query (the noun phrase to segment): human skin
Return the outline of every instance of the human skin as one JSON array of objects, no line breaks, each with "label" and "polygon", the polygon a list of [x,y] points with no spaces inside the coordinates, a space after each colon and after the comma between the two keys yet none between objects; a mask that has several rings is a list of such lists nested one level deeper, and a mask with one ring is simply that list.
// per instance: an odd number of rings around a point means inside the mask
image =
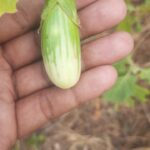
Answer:
[{"label": "human skin", "polygon": [[[102,38],[97,39],[88,43],[82,45],[82,53],[83,71],[80,80],[75,87],[67,90],[63,90],[56,87],[50,82],[44,70],[41,57],[39,36],[37,30],[40,20],[40,15],[44,4],[44,0],[20,0],[18,3],[18,12],[14,14],[5,14],[0,19],[0,127],[1,131],[0,138],[0,149],[5,150],[10,149],[17,139],[25,137],[40,128],[50,120],[58,117],[74,108],[79,106],[99,96],[114,85],[117,78],[117,74],[115,69],[111,65],[128,55],[133,50],[133,41],[131,37],[128,33],[122,32],[113,33]],[[90,36],[106,31],[119,23],[126,16],[126,7],[123,0],[77,0],[78,12],[81,24],[81,39],[84,39]]]}]

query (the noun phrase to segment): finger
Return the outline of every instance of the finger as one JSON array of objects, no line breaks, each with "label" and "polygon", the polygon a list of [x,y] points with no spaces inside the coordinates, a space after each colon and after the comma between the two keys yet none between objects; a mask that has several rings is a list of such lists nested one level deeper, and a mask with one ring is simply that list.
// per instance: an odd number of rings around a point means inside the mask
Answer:
[{"label": "finger", "polygon": [[14,70],[30,64],[40,59],[41,57],[41,52],[39,38],[36,31],[32,31],[20,37],[13,40],[12,40],[4,45],[3,46],[3,54],[7,60]]},{"label": "finger", "polygon": [[[40,17],[44,4],[44,0],[35,0],[37,1],[31,0],[20,0],[17,5],[17,13],[13,14],[8,14],[1,17],[0,18],[0,43],[7,41],[28,31],[33,28],[34,28],[38,25],[40,21]],[[86,6],[96,0],[87,0],[83,2],[83,0],[78,0],[77,3],[78,8],[82,9],[81,8]]]},{"label": "finger", "polygon": [[16,137],[16,124],[15,119],[16,121],[15,112],[15,106],[14,102],[15,94],[12,84],[13,85],[11,78],[11,69],[10,67],[3,57],[1,51],[1,47],[0,49],[0,131],[0,149],[4,150],[8,149],[8,147],[13,145],[15,143]]},{"label": "finger", "polygon": [[[82,54],[83,66],[82,70],[86,71],[85,70],[101,65],[111,64],[121,59],[130,53],[133,47],[133,41],[130,35],[126,33],[122,32],[118,33],[115,33],[109,36],[102,39],[99,39],[90,43],[84,45],[82,49]],[[18,93],[19,97],[22,97],[47,87],[51,85],[51,84],[47,76],[42,63],[38,62],[18,70],[15,74],[15,80]]]},{"label": "finger", "polygon": [[133,50],[134,44],[133,37],[132,39],[131,35],[125,32],[118,32],[114,33],[101,39],[91,42],[87,44],[83,45],[82,49],[83,49],[82,53],[83,65],[85,64],[85,69],[87,69],[100,65],[112,64],[127,56]]},{"label": "finger", "polygon": [[62,90],[58,88],[54,87],[49,89],[50,88],[41,91],[35,94],[25,98],[17,102],[17,116],[19,133],[19,137],[22,137],[37,129],[42,126],[46,123],[51,119],[59,116],[66,112],[67,112],[76,107],[100,95],[105,91],[109,89],[113,85],[115,81],[117,76],[116,72],[112,67],[108,66],[103,66],[105,67],[100,67],[93,69],[90,70],[84,73],[81,78],[79,83],[73,88],[68,90]]},{"label": "finger", "polygon": [[85,38],[92,35],[99,33],[116,25],[125,17],[126,13],[126,6],[124,0],[99,0],[97,1],[79,12],[80,19],[81,23],[81,38]]}]

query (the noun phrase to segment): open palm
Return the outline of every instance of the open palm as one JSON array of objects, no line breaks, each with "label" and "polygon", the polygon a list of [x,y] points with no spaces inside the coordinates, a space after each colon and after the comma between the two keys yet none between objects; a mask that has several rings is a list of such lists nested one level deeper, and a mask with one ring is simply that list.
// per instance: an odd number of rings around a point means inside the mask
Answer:
[{"label": "open palm", "polygon": [[[133,47],[133,41],[129,34],[123,32],[115,33],[82,45],[82,51],[83,71],[79,83],[73,88],[66,90],[62,90],[54,86],[48,79],[42,64],[39,37],[37,32],[37,28],[39,24],[41,11],[45,0],[20,0],[18,4],[18,12],[14,14],[5,15],[0,18],[0,127],[1,131],[0,138],[0,149],[5,150],[9,149],[16,141],[16,139],[26,136],[43,125],[51,119],[57,117],[70,110],[100,95],[107,90],[114,84],[117,77],[117,73],[111,64],[121,59],[130,53]],[[77,4],[81,25],[81,39],[97,34],[114,26],[120,22],[124,17],[126,13],[126,8],[123,0],[77,0]]]}]

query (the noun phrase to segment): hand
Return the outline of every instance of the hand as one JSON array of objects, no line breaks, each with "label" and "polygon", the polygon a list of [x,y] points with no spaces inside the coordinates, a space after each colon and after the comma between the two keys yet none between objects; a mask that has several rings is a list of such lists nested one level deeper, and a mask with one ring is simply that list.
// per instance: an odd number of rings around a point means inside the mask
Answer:
[{"label": "hand", "polygon": [[[115,83],[117,76],[116,70],[110,65],[113,63],[121,59],[130,53],[133,47],[133,41],[129,34],[122,32],[109,35],[86,44],[82,45],[82,59],[84,66],[80,81],[76,86],[68,90],[61,90],[50,83],[43,68],[40,49],[39,38],[37,32],[37,28],[39,24],[41,11],[44,3],[43,0],[20,0],[18,4],[18,12],[14,14],[5,15],[0,18],[0,83],[0,127],[1,131],[0,136],[0,149],[7,150],[15,143],[17,138],[20,138],[25,136],[36,130],[53,118],[55,118],[92,99],[97,97],[110,88]],[[123,0],[78,0],[77,3],[81,26],[81,39],[97,34],[118,24],[126,15],[126,8]]]}]

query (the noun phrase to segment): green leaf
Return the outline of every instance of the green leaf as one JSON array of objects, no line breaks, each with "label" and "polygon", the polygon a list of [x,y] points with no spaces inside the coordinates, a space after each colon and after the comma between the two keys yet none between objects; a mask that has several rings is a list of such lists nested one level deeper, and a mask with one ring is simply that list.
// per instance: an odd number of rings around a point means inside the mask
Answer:
[{"label": "green leaf", "polygon": [[5,13],[12,13],[16,12],[16,6],[17,0],[0,0],[0,16],[4,14]]},{"label": "green leaf", "polygon": [[127,8],[128,12],[134,12],[136,9],[134,5],[130,3],[127,3]]},{"label": "green leaf", "polygon": [[149,90],[141,86],[137,85],[136,85],[134,89],[134,91],[133,96],[139,100],[141,102],[146,102],[147,101],[147,97],[150,93]]},{"label": "green leaf", "polygon": [[113,87],[115,88],[113,88],[104,95],[104,99],[107,101],[115,103],[120,103],[124,102],[133,95],[135,86],[136,86],[136,79],[133,75],[129,74],[128,74],[125,76],[119,77],[117,84]]},{"label": "green leaf", "polygon": [[150,84],[150,68],[146,69],[143,69],[140,74],[140,78],[143,80],[145,80],[149,83],[147,84]]},{"label": "green leaf", "polygon": [[[103,98],[107,101],[113,103],[117,105],[119,104],[123,104],[127,106],[134,106],[135,101],[137,100],[141,102],[146,102],[147,100],[147,96],[150,95],[150,91],[144,87],[140,86],[137,82],[137,78],[135,74],[129,73],[125,74],[127,75],[120,76],[117,82],[117,83],[111,90],[104,94]],[[143,76],[142,77],[146,79],[149,79],[149,83],[150,81],[150,69],[146,70],[143,70],[145,71],[141,72]]]},{"label": "green leaf", "polygon": [[137,32],[141,32],[142,30],[142,26],[140,20],[141,19],[136,16],[129,14],[128,15],[117,27],[117,30],[120,30],[118,31],[123,30],[129,32],[136,31]]},{"label": "green leaf", "polygon": [[29,146],[35,145],[39,145],[43,143],[45,140],[45,136],[42,134],[38,134],[40,135],[33,134],[30,138],[26,139],[26,144]]},{"label": "green leaf", "polygon": [[119,31],[123,31],[122,30],[129,32],[132,32],[132,25],[133,23],[132,16],[130,17],[131,16],[127,16],[117,27],[118,32]]},{"label": "green leaf", "polygon": [[119,76],[126,75],[128,71],[128,63],[127,59],[124,59],[118,62],[119,63],[114,64],[114,67],[117,69],[118,73]]}]

